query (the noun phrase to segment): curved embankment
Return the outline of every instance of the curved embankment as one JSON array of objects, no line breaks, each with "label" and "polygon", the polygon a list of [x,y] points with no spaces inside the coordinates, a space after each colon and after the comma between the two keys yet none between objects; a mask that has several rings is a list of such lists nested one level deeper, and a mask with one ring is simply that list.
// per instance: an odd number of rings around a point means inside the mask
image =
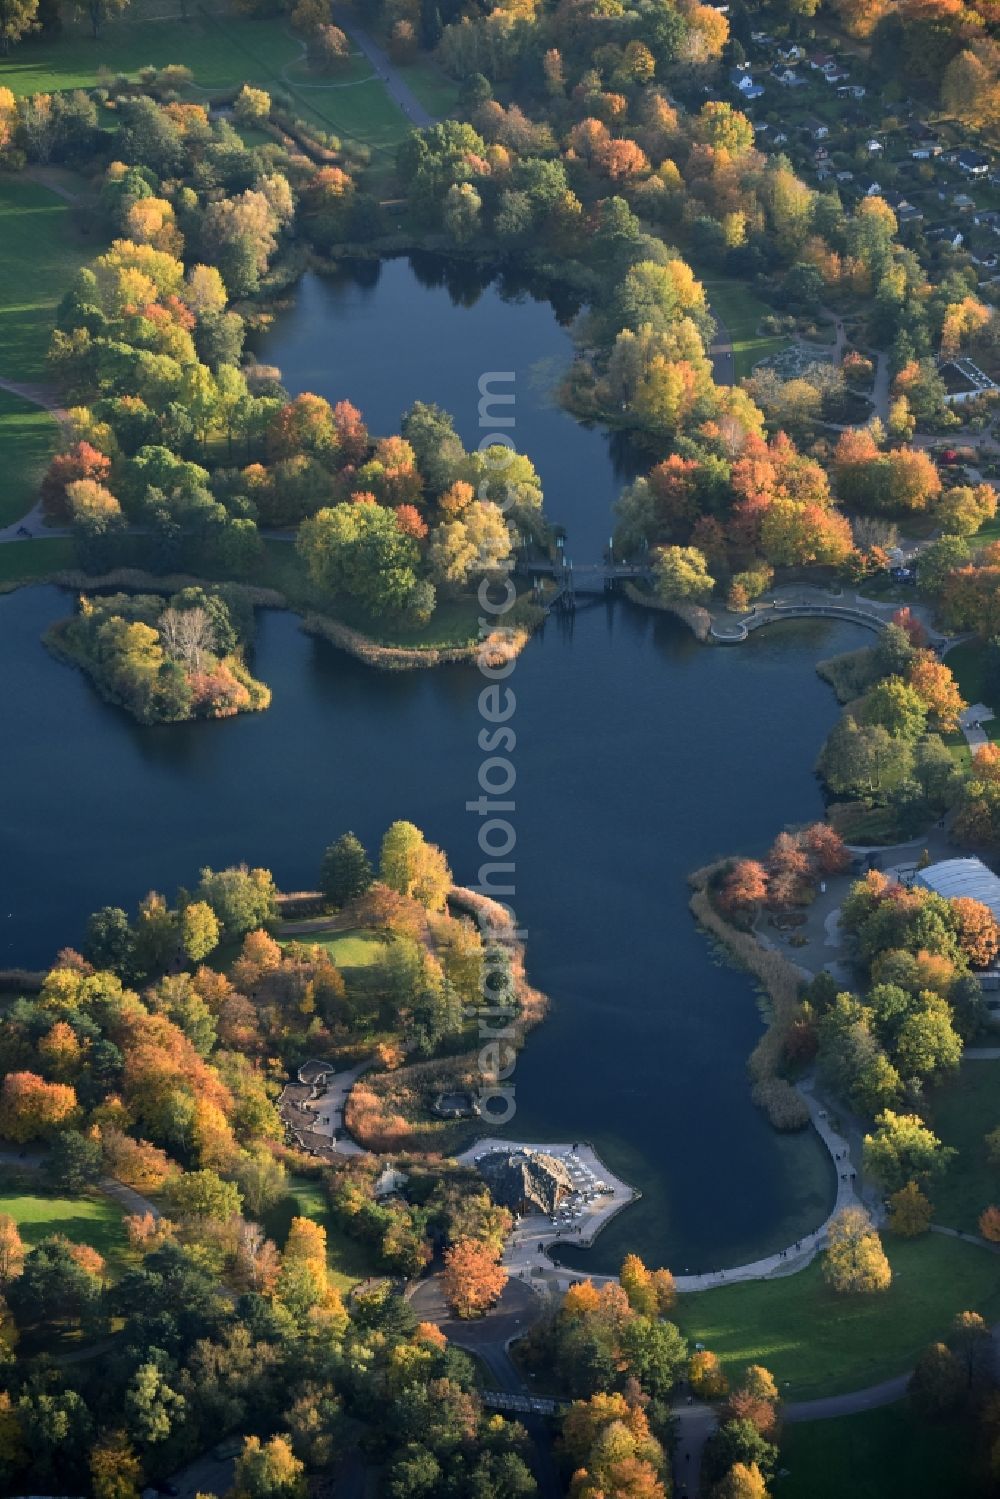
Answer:
[{"label": "curved embankment", "polygon": [[696,639],[703,643],[710,638],[713,622],[711,612],[703,606],[695,603],[682,601],[668,602],[658,599],[636,587],[635,583],[625,582],[624,592],[629,601],[641,607],[652,611],[671,614],[689,627]]},{"label": "curved embankment", "polygon": [[383,670],[405,670],[431,667],[447,663],[480,661],[493,670],[518,656],[530,638],[531,631],[523,626],[495,629],[479,641],[460,646],[432,648],[390,646],[374,641],[360,632],[327,616],[307,612],[303,618],[302,628],[306,633],[323,639],[370,665]]},{"label": "curved embankment", "polygon": [[709,637],[720,643],[729,644],[743,643],[752,631],[783,620],[798,618],[828,618],[841,619],[864,626],[880,633],[886,628],[888,622],[877,614],[849,606],[830,603],[783,605],[779,603],[772,606],[759,606],[756,612],[730,625],[724,625],[712,620]]}]

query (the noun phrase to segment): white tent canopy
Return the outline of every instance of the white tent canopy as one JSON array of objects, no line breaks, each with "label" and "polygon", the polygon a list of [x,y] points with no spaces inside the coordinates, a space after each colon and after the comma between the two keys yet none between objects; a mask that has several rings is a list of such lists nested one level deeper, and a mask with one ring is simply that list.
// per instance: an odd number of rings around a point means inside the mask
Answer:
[{"label": "white tent canopy", "polygon": [[979,859],[974,857],[948,859],[931,865],[916,874],[916,882],[946,898],[967,897],[977,900],[988,907],[996,919],[1000,922],[1000,878]]}]

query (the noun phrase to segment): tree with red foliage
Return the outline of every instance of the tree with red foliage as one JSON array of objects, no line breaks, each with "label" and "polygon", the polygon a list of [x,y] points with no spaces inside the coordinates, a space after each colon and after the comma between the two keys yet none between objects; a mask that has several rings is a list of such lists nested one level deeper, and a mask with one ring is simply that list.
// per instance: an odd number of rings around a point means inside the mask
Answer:
[{"label": "tree with red foliage", "polygon": [[697,518],[698,510],[696,484],[699,466],[695,460],[673,455],[653,467],[646,478],[656,506],[657,531],[665,540],[686,532]]},{"label": "tree with red foliage", "polygon": [[322,397],[306,391],[284,405],[274,416],[267,430],[266,443],[268,456],[271,461],[290,458],[305,454],[323,460],[332,460],[337,450],[337,437],[333,414],[329,403]]},{"label": "tree with red foliage", "polygon": [[895,612],[892,617],[892,623],[905,631],[912,646],[919,649],[925,647],[927,643],[927,631],[921,620],[913,614],[909,606],[904,606]]},{"label": "tree with red foliage", "polygon": [[360,410],[347,400],[342,400],[333,406],[333,420],[340,463],[358,466],[363,463],[367,455],[370,443],[368,431]]},{"label": "tree with red foliage", "polygon": [[416,540],[421,540],[428,535],[428,527],[417,508],[411,504],[401,504],[394,507],[394,511],[400,531]]},{"label": "tree with red foliage", "polygon": [[850,867],[851,857],[841,836],[829,824],[818,822],[806,827],[801,836],[802,845],[811,857],[818,872],[823,875],[843,874]]},{"label": "tree with red foliage", "polygon": [[718,897],[720,906],[727,912],[746,912],[764,900],[768,892],[768,875],[763,865],[757,861],[744,859],[734,862],[724,879]]},{"label": "tree with red foliage", "polygon": [[40,492],[43,509],[48,520],[54,524],[67,525],[72,518],[67,488],[70,484],[86,479],[102,484],[110,477],[111,460],[87,441],[80,441],[67,451],[54,456],[41,482]]}]

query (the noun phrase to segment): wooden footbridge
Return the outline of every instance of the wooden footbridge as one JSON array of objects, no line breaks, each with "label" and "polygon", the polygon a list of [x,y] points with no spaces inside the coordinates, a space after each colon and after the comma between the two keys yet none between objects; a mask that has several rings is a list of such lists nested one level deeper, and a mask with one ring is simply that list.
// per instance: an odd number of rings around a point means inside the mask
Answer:
[{"label": "wooden footbridge", "polygon": [[[554,560],[533,560],[525,563],[521,570],[532,579],[539,599],[547,609],[570,610],[575,609],[578,596],[597,596],[618,592],[626,581],[648,581],[653,577],[651,568],[644,564],[606,562],[591,564],[576,565],[570,560],[560,556]],[[555,585],[555,591],[542,598],[541,585],[543,579],[550,579]]]}]

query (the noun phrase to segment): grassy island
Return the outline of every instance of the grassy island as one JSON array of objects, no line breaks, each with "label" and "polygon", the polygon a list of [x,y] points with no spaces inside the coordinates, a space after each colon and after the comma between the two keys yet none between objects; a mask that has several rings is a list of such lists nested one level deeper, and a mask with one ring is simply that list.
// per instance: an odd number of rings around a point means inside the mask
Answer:
[{"label": "grassy island", "polygon": [[233,591],[188,588],[173,596],[116,594],[109,597],[80,597],[78,613],[47,631],[46,644],[59,656],[82,667],[104,698],[123,707],[142,724],[176,722],[199,718],[220,718],[268,707],[271,691],[249,673],[241,652],[253,628],[252,610],[237,608]]}]

